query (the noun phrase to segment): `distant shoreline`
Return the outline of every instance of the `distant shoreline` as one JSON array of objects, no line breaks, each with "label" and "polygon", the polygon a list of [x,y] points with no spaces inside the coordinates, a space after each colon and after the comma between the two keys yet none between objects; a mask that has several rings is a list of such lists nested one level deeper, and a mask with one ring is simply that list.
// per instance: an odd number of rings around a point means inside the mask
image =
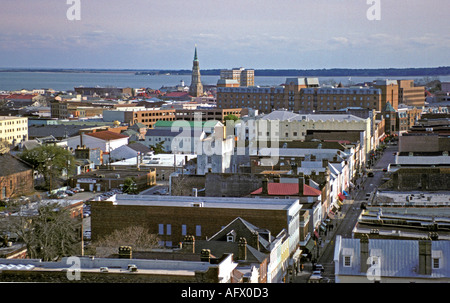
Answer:
[{"label": "distant shoreline", "polygon": [[[409,77],[418,76],[422,77],[427,76],[450,76],[450,66],[443,67],[421,68],[389,68],[367,69],[348,69],[344,68],[322,69],[303,70],[295,69],[255,69],[255,76],[265,76],[274,77],[278,76],[293,77],[370,77],[389,76],[394,77],[405,76]],[[124,74],[147,75],[191,75],[191,70],[167,70],[157,69],[153,70],[149,69],[72,69],[47,68],[0,68],[0,72],[30,72],[53,73],[101,73]],[[220,69],[206,69],[201,71],[201,74],[207,76],[220,76]]]}]

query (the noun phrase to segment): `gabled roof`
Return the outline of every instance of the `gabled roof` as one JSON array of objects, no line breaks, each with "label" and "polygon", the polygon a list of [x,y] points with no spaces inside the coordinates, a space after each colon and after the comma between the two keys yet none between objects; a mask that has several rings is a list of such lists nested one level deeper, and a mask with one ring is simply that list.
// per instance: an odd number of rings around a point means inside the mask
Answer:
[{"label": "gabled roof", "polygon": [[[241,218],[242,217],[238,217],[228,224],[228,225],[224,227],[218,232],[208,239],[208,241],[222,241],[226,240],[226,236],[232,231],[238,231],[239,233],[238,238],[243,236],[249,239],[255,232],[261,233],[262,230],[269,235],[269,232],[258,227]],[[272,239],[267,239],[260,235],[259,239],[260,245],[262,245],[265,249],[269,249],[269,246]]]},{"label": "gabled roof", "polygon": [[7,176],[21,172],[32,170],[32,167],[20,159],[8,153],[4,153],[6,154],[0,154],[0,167],[3,169],[0,169],[0,176]]},{"label": "gabled roof", "polygon": [[116,140],[121,139],[128,138],[128,136],[121,134],[116,133],[111,131],[99,131],[101,132],[87,133],[86,135],[103,140]]},{"label": "gabled roof", "polygon": [[[268,195],[281,196],[299,196],[298,184],[296,183],[268,183]],[[321,191],[312,187],[308,185],[304,184],[303,192],[303,196],[321,196]],[[262,187],[250,193],[253,195],[262,195]]]}]

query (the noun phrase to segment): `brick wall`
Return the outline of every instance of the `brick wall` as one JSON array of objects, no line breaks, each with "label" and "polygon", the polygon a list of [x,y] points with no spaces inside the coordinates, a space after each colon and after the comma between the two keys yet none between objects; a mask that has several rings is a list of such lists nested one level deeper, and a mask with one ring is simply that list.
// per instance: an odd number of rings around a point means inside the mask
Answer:
[{"label": "brick wall", "polygon": [[[159,224],[164,224],[164,232],[166,233],[167,224],[171,224],[171,235],[157,235],[163,241],[171,241],[175,245],[183,240],[182,229],[182,225],[186,225],[187,235],[194,235],[196,239],[203,240],[214,235],[219,230],[237,217],[240,217],[259,227],[268,229],[275,235],[279,233],[282,229],[287,228],[288,217],[285,210],[249,209],[235,208],[182,207],[160,206],[120,205],[113,205],[112,202],[104,201],[94,201],[91,205],[91,228],[93,241],[113,232],[116,229],[120,230],[130,226],[142,226],[149,229],[150,233],[155,234],[159,234]],[[197,225],[201,226],[201,236],[197,236],[196,229]]]}]

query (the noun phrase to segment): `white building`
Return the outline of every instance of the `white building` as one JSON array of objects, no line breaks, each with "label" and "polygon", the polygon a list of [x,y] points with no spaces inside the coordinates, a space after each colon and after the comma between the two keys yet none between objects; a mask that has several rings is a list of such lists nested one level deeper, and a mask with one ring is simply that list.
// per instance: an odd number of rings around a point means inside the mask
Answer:
[{"label": "white building", "polygon": [[104,153],[108,153],[124,145],[128,145],[129,137],[124,135],[109,131],[98,131],[100,132],[88,133],[84,133],[78,136],[71,137],[67,139],[67,146],[70,148],[75,149],[79,146],[85,146],[88,148],[97,148],[101,149]]}]

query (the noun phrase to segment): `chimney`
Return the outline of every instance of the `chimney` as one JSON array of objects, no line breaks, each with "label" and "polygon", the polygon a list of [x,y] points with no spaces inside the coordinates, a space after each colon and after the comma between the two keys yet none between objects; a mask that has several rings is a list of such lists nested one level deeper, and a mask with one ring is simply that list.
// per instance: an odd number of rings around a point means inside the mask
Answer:
[{"label": "chimney", "polygon": [[369,258],[369,238],[368,234],[364,234],[361,236],[360,243],[360,270],[362,273],[366,273],[369,267],[367,263],[367,262]]},{"label": "chimney", "polygon": [[259,233],[256,230],[252,235],[252,241],[253,239],[252,247],[253,247],[259,251],[260,249]]},{"label": "chimney", "polygon": [[238,247],[238,260],[247,260],[247,242],[245,238],[241,237],[239,240]]},{"label": "chimney", "polygon": [[132,259],[132,247],[130,246],[120,246],[119,249],[119,259]]},{"label": "chimney", "polygon": [[304,176],[305,182],[306,185],[310,185],[310,181],[309,183],[310,179],[310,175],[306,175]]},{"label": "chimney", "polygon": [[191,235],[186,235],[183,240],[182,249],[183,252],[190,253],[195,253],[195,237]]},{"label": "chimney", "polygon": [[273,178],[274,182],[275,183],[280,183],[280,180],[281,176],[277,174],[276,176],[275,174]]},{"label": "chimney", "polygon": [[263,180],[262,183],[262,195],[268,195],[268,180],[267,178]]},{"label": "chimney", "polygon": [[328,166],[328,159],[322,159],[322,167],[327,168]]},{"label": "chimney", "polygon": [[207,262],[209,263],[211,259],[211,251],[208,249],[202,249],[201,252],[200,256],[201,262]]},{"label": "chimney", "polygon": [[424,240],[419,240],[419,274],[424,275],[430,275],[431,273],[432,255],[431,250],[432,252],[432,242],[429,238]]},{"label": "chimney", "polygon": [[303,196],[304,192],[305,179],[303,176],[298,178],[298,188],[299,196]]}]

